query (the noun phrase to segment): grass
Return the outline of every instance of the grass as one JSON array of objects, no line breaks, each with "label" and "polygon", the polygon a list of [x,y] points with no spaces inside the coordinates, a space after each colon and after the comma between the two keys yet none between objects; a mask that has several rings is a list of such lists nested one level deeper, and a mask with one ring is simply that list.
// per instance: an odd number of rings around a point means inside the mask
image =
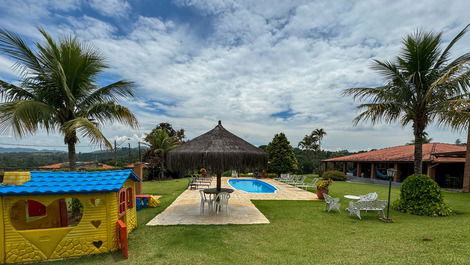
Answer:
[{"label": "grass", "polygon": [[[374,212],[364,214],[362,221],[348,215],[344,210],[348,200],[342,197],[346,194],[363,194],[373,191],[379,192],[379,199],[387,199],[387,187],[367,184],[336,182],[330,187],[330,193],[335,197],[341,197],[342,209],[340,213],[324,213],[324,201],[253,201],[259,210],[263,212],[272,223],[265,225],[175,226],[158,227],[146,227],[145,223],[171,203],[186,187],[187,180],[178,180],[144,183],[144,192],[162,194],[162,207],[151,209],[145,209],[139,212],[139,228],[130,234],[129,245],[130,260],[124,260],[116,253],[51,262],[51,264],[221,264],[469,264],[468,253],[470,249],[470,194],[444,192],[445,199],[457,213],[450,217],[422,217],[390,211],[395,223],[387,224],[380,222]],[[399,197],[399,189],[393,188],[392,200]]]}]

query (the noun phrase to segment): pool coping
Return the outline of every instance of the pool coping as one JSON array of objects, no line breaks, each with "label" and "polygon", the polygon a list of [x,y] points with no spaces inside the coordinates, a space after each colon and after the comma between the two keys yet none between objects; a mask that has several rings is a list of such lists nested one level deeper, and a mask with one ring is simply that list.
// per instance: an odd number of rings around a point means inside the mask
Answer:
[{"label": "pool coping", "polygon": [[[235,190],[249,194],[276,194],[279,189],[275,186],[265,181],[253,178],[228,178],[226,182],[227,182],[227,184]],[[249,180],[254,180],[265,183],[266,184],[273,187],[275,189],[274,192],[270,193],[264,192],[250,192],[243,190],[235,188],[230,182],[230,180],[240,180],[244,181]]]}]

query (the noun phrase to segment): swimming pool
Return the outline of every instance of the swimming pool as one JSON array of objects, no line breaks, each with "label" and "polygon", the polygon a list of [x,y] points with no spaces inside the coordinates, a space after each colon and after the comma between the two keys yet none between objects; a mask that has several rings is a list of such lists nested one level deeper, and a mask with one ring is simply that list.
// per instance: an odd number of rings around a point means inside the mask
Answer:
[{"label": "swimming pool", "polygon": [[234,189],[240,190],[251,193],[275,193],[277,190],[277,188],[263,181],[255,179],[229,179],[228,182]]}]

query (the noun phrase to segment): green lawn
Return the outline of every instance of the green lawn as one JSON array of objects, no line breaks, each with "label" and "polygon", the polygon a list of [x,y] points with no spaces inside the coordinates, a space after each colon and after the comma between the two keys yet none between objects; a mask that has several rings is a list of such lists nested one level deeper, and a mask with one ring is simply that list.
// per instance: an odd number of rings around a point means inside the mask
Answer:
[{"label": "green lawn", "polygon": [[[324,213],[324,201],[254,201],[256,205],[272,223],[265,225],[186,226],[146,227],[145,223],[171,203],[183,190],[187,184],[187,180],[178,180],[144,183],[144,192],[162,194],[162,206],[154,209],[145,209],[139,212],[139,228],[130,234],[129,245],[130,260],[124,260],[116,253],[54,262],[50,264],[216,264],[470,264],[470,194],[445,192],[445,199],[457,213],[452,217],[424,217],[392,212],[395,223],[387,224],[380,222],[375,213],[364,214],[362,221],[348,215],[344,210],[347,206],[347,200],[341,196],[348,194],[363,194],[377,190],[380,199],[387,199],[387,187],[373,185],[336,182],[330,188],[331,194],[336,197],[342,197],[342,213]],[[393,188],[392,201],[398,197],[399,189]]]}]

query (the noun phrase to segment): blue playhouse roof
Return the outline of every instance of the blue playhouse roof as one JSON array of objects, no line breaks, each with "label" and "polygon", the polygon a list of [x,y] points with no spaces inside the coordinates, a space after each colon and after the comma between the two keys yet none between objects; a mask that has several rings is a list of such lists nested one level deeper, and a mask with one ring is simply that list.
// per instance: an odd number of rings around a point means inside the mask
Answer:
[{"label": "blue playhouse roof", "polygon": [[140,181],[136,174],[130,169],[126,170],[111,170],[103,171],[81,172],[55,172],[33,171],[31,173],[31,180],[21,185],[6,185],[0,184],[0,195],[31,195],[54,194],[77,194],[98,193],[115,192],[119,190],[127,179],[130,178],[135,181]]}]

